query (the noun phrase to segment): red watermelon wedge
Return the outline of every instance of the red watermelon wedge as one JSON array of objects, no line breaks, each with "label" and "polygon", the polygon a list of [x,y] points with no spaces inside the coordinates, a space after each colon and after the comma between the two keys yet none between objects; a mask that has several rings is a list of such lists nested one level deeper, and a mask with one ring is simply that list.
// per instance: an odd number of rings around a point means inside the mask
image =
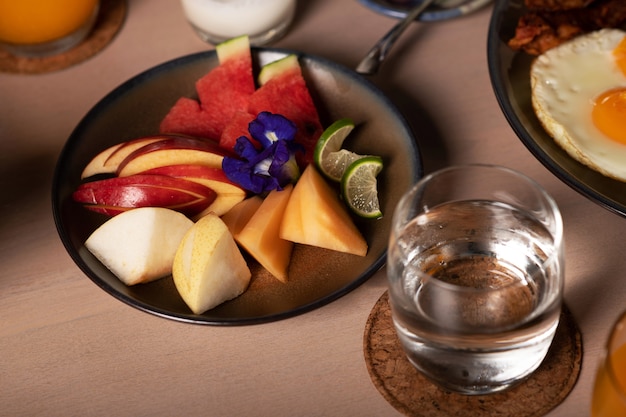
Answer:
[{"label": "red watermelon wedge", "polygon": [[[246,111],[249,98],[255,90],[254,77],[252,71],[252,61],[248,36],[241,36],[224,42],[216,46],[216,50],[220,65],[214,68],[196,82],[196,90],[198,95],[197,108],[190,103],[191,99],[184,100],[177,102],[163,120],[160,126],[161,133],[180,133],[198,136],[198,132],[204,137],[219,141],[222,132],[236,112]],[[198,118],[198,126],[193,126],[191,119]]]},{"label": "red watermelon wedge", "polygon": [[261,146],[255,140],[251,138],[248,128],[249,125],[257,116],[245,111],[237,111],[226,126],[221,135],[219,143],[221,147],[232,150],[234,147],[238,138],[244,136],[256,145]]},{"label": "red watermelon wedge", "polygon": [[249,97],[256,91],[252,69],[252,61],[248,36],[243,36],[224,42],[216,47],[217,54],[220,62],[219,66],[215,68],[196,82],[196,88],[203,111],[213,116],[215,126],[220,135],[237,111],[246,111]]},{"label": "red watermelon wedge", "polygon": [[176,133],[215,140],[219,139],[213,121],[200,107],[200,103],[196,100],[185,97],[181,97],[170,110],[161,122],[160,127],[160,133]]},{"label": "red watermelon wedge", "polygon": [[305,153],[296,155],[301,166],[308,164],[313,160],[313,154],[316,143],[323,130],[318,113],[302,74],[297,55],[290,55],[286,57],[268,64],[262,68],[259,74],[259,81],[261,85],[249,99],[248,111],[255,115],[263,111],[280,114],[294,122],[298,129],[295,140],[304,147]]}]

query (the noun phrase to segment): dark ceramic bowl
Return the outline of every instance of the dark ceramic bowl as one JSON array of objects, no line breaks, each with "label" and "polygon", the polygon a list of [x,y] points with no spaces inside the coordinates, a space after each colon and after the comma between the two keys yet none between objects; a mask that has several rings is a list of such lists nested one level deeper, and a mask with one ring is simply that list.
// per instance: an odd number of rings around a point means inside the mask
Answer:
[{"label": "dark ceramic bowl", "polygon": [[185,322],[218,325],[233,325],[269,322],[303,313],[327,304],[354,289],[384,265],[393,209],[403,193],[422,176],[421,156],[410,128],[394,106],[379,90],[354,72],[332,62],[292,51],[254,48],[252,53],[257,66],[292,53],[297,54],[324,126],[339,118],[350,117],[358,125],[343,145],[356,152],[383,156],[385,166],[379,177],[379,197],[384,217],[378,220],[355,221],[369,244],[368,256],[359,257],[296,244],[290,267],[288,283],[282,284],[270,276],[253,259],[248,262],[253,275],[249,289],[240,296],[200,315],[193,314],[178,295],[171,277],[130,287],[123,284],[84,247],[85,240],[107,218],[90,212],[72,201],[71,194],[80,183],[81,170],[98,152],[114,144],[140,136],[157,133],[159,122],[180,96],[195,97],[195,81],[219,63],[214,51],[193,54],[159,65],[127,81],[102,99],[80,122],[68,140],[58,160],[52,189],[53,213],[59,235],[66,249],[79,268],[98,286],[121,301],[151,314]]},{"label": "dark ceramic bowl", "polygon": [[583,195],[609,210],[622,216],[626,216],[626,183],[609,178],[591,169],[572,158],[545,132],[534,112],[531,104],[530,69],[533,57],[521,52],[514,51],[507,46],[507,41],[514,36],[517,21],[525,10],[522,0],[500,0],[495,5],[488,33],[488,64],[492,85],[501,108],[510,125],[523,143],[536,158],[556,176],[565,183]]}]

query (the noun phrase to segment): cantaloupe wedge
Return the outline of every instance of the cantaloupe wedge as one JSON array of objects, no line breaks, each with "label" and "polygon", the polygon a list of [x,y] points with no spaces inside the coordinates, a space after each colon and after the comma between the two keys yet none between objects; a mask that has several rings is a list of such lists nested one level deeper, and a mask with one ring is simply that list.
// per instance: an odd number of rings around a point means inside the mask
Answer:
[{"label": "cantaloupe wedge", "polygon": [[313,164],[309,164],[295,186],[284,213],[280,229],[280,237],[293,242],[315,246],[361,256],[365,256],[368,248],[367,243],[350,216],[345,205],[340,201],[338,195],[324,179]]},{"label": "cantaloupe wedge", "polygon": [[294,186],[290,184],[280,191],[276,190],[271,191],[241,230],[235,236],[236,241],[268,271],[281,282],[286,282],[288,278],[288,269],[294,242],[282,239],[279,236],[283,215]]},{"label": "cantaloupe wedge", "polygon": [[221,217],[236,240],[241,232],[252,216],[262,204],[263,200],[260,196],[256,195],[244,200],[237,204]]},{"label": "cantaloupe wedge", "polygon": [[200,314],[226,301],[238,296],[246,290],[251,278],[251,273],[241,252],[225,224],[217,215],[210,213],[194,224],[184,236],[176,252],[173,263],[172,272],[174,283],[180,295],[191,310],[196,314]]}]

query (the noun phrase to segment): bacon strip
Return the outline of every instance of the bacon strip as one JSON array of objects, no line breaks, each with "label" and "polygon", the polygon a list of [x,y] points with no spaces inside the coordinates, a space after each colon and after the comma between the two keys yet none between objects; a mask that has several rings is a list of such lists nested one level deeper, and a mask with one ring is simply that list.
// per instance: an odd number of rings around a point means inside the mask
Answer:
[{"label": "bacon strip", "polygon": [[554,11],[565,10],[587,7],[595,0],[525,0],[526,7],[530,10]]},{"label": "bacon strip", "polygon": [[[515,50],[521,50],[532,55],[538,55],[578,35],[603,28],[614,28],[626,23],[626,0],[597,0],[586,7],[555,11],[530,11],[519,18],[514,38],[509,41],[508,45]],[[528,0],[534,4],[538,4],[538,0]],[[547,0],[551,5],[554,0]]]}]

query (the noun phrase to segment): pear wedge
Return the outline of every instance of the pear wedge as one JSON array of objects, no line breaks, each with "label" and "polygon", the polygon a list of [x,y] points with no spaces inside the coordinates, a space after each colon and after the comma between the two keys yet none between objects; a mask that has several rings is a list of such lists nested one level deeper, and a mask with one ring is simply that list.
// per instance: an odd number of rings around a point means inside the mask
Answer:
[{"label": "pear wedge", "polygon": [[85,242],[87,249],[122,281],[127,285],[133,285],[152,281],[170,274],[175,253],[185,234],[194,225],[191,220],[179,212],[169,209],[157,207],[145,207],[129,210],[109,219],[93,232]]},{"label": "pear wedge", "polygon": [[246,290],[251,278],[251,273],[241,252],[228,228],[221,218],[210,212],[195,223],[183,238],[174,258],[172,273],[175,285],[180,295],[189,308],[196,314],[201,314],[225,302],[238,296]]}]

